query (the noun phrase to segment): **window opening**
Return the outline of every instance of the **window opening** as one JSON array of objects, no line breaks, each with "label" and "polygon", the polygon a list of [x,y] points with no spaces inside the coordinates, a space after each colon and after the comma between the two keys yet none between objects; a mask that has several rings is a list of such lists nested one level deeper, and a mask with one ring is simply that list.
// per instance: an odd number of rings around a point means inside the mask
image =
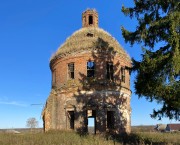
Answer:
[{"label": "window opening", "polygon": [[87,35],[85,36],[89,37],[93,37],[93,34],[91,33],[87,33]]},{"label": "window opening", "polygon": [[55,85],[56,81],[56,69],[54,69],[52,73],[52,85]]},{"label": "window opening", "polygon": [[110,129],[114,129],[114,122],[115,124],[114,119],[115,121],[114,116],[114,111],[107,111],[107,128]]},{"label": "window opening", "polygon": [[90,15],[89,18],[89,25],[92,25],[93,23],[93,16]]},{"label": "window opening", "polygon": [[95,67],[95,63],[91,61],[88,61],[87,64],[87,77],[94,77]]},{"label": "window opening", "polygon": [[107,68],[106,66],[107,72],[107,79],[112,80],[113,80],[113,72],[114,74],[113,67],[113,63],[111,62],[107,62]]},{"label": "window opening", "polygon": [[74,79],[74,63],[69,63],[68,66],[68,74],[70,79]]},{"label": "window opening", "polygon": [[125,68],[123,67],[121,67],[121,81],[125,83]]},{"label": "window opening", "polygon": [[70,129],[74,129],[74,111],[68,111],[68,115],[69,123],[69,127]]}]

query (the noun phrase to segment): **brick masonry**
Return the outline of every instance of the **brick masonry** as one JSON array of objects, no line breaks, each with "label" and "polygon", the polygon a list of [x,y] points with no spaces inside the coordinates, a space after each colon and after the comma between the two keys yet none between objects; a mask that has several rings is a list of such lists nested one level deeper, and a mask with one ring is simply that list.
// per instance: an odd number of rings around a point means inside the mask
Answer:
[{"label": "brick masonry", "polygon": [[[88,117],[93,117],[95,120],[95,132],[98,133],[110,132],[111,133],[131,133],[131,112],[130,101],[131,97],[130,84],[130,73],[131,63],[130,59],[127,59],[127,53],[118,53],[111,49],[98,48],[96,44],[96,47],[90,48],[78,49],[78,51],[70,51],[65,54],[56,54],[50,62],[50,66],[52,73],[52,89],[48,98],[43,112],[44,130],[47,131],[52,129],[59,130],[69,130],[73,129],[78,132],[88,132]],[[98,27],[98,16],[96,10],[88,10],[83,13],[82,19],[84,28],[88,29],[88,20],[90,14],[93,18],[93,24],[89,25],[89,27]],[[88,78],[87,75],[87,61],[93,61],[95,65],[94,77]],[[112,62],[113,66],[113,79],[111,80],[107,79],[107,67],[106,69],[107,62]],[[74,63],[74,79],[69,78],[68,69],[68,63]],[[125,81],[122,81],[122,68],[126,69],[125,70]],[[93,112],[90,116],[88,112]],[[88,42],[92,40],[88,38]],[[109,45],[112,41],[108,41]],[[107,124],[114,124],[111,126]]]}]

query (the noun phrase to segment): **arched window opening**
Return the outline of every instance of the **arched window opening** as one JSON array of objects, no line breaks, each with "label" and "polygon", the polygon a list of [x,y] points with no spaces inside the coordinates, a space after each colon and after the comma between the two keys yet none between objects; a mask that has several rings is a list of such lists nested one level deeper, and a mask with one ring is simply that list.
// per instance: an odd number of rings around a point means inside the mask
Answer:
[{"label": "arched window opening", "polygon": [[87,64],[87,77],[94,77],[95,71],[95,63],[91,61],[88,61]]},{"label": "arched window opening", "polygon": [[92,25],[93,23],[93,16],[90,15],[89,18],[89,25]]},{"label": "arched window opening", "polygon": [[111,62],[107,62],[106,68],[107,70],[106,69],[107,73],[107,79],[109,80],[113,80],[114,73],[113,68],[113,63]]},{"label": "arched window opening", "polygon": [[68,66],[68,78],[70,79],[74,79],[75,78],[74,75],[74,63],[69,63]]},{"label": "arched window opening", "polygon": [[125,83],[125,67],[121,67],[121,81]]}]

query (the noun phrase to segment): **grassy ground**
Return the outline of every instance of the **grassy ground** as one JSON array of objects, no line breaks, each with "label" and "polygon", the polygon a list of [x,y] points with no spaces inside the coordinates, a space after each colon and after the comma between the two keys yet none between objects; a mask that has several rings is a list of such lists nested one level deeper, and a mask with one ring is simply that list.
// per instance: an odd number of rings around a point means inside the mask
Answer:
[{"label": "grassy ground", "polygon": [[0,145],[113,145],[113,140],[108,140],[108,141],[104,138],[99,136],[89,135],[85,136],[81,136],[78,134],[74,132],[60,131],[59,132],[37,133],[30,133],[14,134],[0,133]]},{"label": "grassy ground", "polygon": [[133,132],[133,133],[129,135],[114,136],[114,137],[110,136],[96,135],[91,135],[81,136],[78,134],[74,132],[60,131],[56,132],[51,132],[45,133],[41,132],[27,133],[28,132],[18,134],[6,133],[0,133],[0,145],[124,145],[122,144],[131,145],[176,145],[180,144],[180,133],[168,133],[148,132]]},{"label": "grassy ground", "polygon": [[134,132],[136,133],[131,133],[131,134],[127,136],[127,135],[123,137],[120,137],[120,142],[123,142],[125,144],[135,144],[140,145],[138,144],[147,145],[180,145],[180,133],[169,133],[153,132]]}]

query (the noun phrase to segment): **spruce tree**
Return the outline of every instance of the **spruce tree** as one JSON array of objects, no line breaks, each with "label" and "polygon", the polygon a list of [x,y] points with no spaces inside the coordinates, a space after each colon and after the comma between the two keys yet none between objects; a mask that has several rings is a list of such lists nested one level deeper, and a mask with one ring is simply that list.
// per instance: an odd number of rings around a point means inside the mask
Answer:
[{"label": "spruce tree", "polygon": [[132,32],[127,30],[123,27],[121,27],[122,33],[126,43],[129,42],[132,46],[136,43],[141,44],[142,50],[142,57],[140,61],[133,59],[132,58],[133,66],[132,70],[136,72],[135,85],[135,93],[140,97],[145,97],[149,101],[155,101],[161,105],[161,109],[154,109],[151,115],[152,118],[158,118],[167,117],[170,119],[175,119],[180,121],[180,0],[134,0],[134,6],[129,8],[122,6],[122,12],[127,16],[131,18],[136,18],[138,22],[136,29]]}]

